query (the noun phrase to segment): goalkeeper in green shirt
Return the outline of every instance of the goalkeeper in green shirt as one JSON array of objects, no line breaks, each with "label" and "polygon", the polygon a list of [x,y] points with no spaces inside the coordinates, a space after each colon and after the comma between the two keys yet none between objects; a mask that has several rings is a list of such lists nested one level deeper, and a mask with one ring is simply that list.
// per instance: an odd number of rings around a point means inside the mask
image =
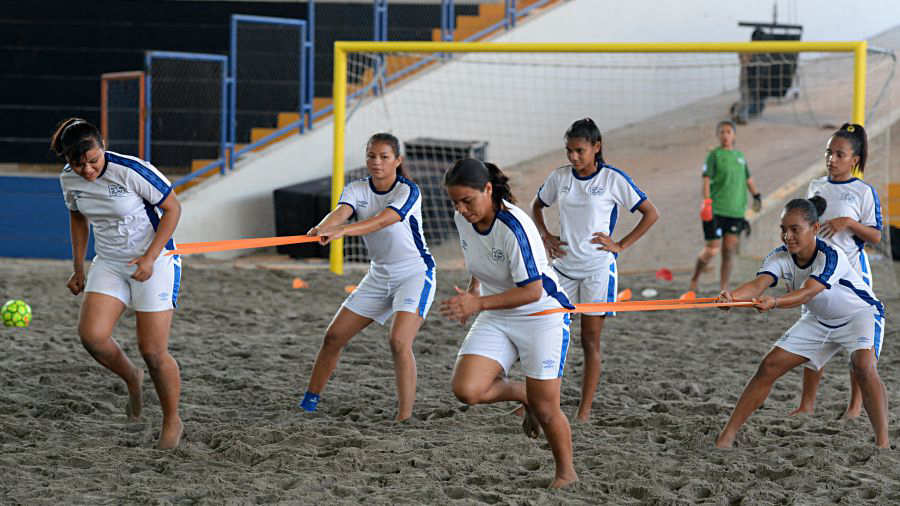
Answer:
[{"label": "goalkeeper in green shirt", "polygon": [[727,290],[734,257],[738,247],[740,233],[749,226],[744,218],[749,192],[753,198],[752,209],[758,212],[761,207],[761,197],[754,184],[744,154],[734,148],[736,129],[733,121],[725,120],[717,124],[716,130],[720,145],[709,152],[703,167],[702,177],[703,205],[701,211],[701,217],[706,244],[698,257],[688,292],[681,298],[695,298],[700,274],[721,249],[722,255],[720,277],[720,290]]}]

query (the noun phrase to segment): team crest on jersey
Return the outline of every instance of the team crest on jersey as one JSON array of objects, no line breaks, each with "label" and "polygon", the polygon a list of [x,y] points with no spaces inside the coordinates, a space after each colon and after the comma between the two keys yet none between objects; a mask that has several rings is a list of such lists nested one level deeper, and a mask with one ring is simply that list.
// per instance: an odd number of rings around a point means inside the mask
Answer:
[{"label": "team crest on jersey", "polygon": [[597,196],[603,194],[605,190],[605,186],[591,186],[590,191],[591,195]]},{"label": "team crest on jersey", "polygon": [[128,194],[128,190],[123,186],[116,184],[109,184],[108,186],[109,196],[112,198],[122,197]]},{"label": "team crest on jersey", "polygon": [[497,248],[493,248],[491,252],[491,260],[496,263],[501,262],[505,260],[506,256],[503,250]]},{"label": "team crest on jersey", "polygon": [[570,186],[562,186],[559,191],[564,194],[567,193],[569,193],[570,189]]},{"label": "team crest on jersey", "polygon": [[855,203],[857,199],[855,195],[849,192],[843,192],[841,195],[840,200],[846,202]]}]

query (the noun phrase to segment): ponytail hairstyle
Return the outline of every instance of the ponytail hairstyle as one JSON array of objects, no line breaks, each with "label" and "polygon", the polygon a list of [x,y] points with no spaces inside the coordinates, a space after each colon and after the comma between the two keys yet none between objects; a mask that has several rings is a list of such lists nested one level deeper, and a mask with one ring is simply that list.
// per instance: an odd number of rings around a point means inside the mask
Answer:
[{"label": "ponytail hairstyle", "polygon": [[[391,149],[396,158],[400,158],[401,154],[400,149],[400,144],[398,138],[390,133],[383,132],[381,133],[377,133],[372,135],[367,142],[367,149],[376,143],[387,144]],[[401,162],[396,169],[396,175],[409,179],[410,179]]]},{"label": "ponytail hairstyle", "polygon": [[827,202],[823,197],[816,195],[809,199],[793,199],[786,204],[784,210],[785,214],[794,211],[800,211],[805,221],[811,225],[818,223],[819,218],[824,212],[827,206]]},{"label": "ponytail hairstyle", "polygon": [[565,133],[565,140],[578,138],[586,140],[592,144],[601,143],[601,148],[595,156],[595,162],[598,167],[605,163],[602,153],[602,136],[600,130],[591,118],[587,117],[574,122]]},{"label": "ponytail hairstyle", "polygon": [[469,158],[459,160],[449,169],[444,174],[444,187],[463,186],[482,191],[489,181],[492,186],[492,199],[494,210],[497,211],[501,209],[503,200],[513,203],[517,202],[510,189],[509,179],[495,164]]},{"label": "ponytail hairstyle", "polygon": [[88,151],[97,147],[102,149],[104,146],[101,134],[96,126],[83,119],[73,117],[60,122],[51,138],[50,148],[59,158],[68,163],[79,163]]},{"label": "ponytail hairstyle", "polygon": [[852,173],[856,173],[863,174],[867,158],[868,145],[867,136],[864,127],[858,124],[844,123],[833,135],[833,137],[843,138],[849,141],[853,150],[854,156],[859,156],[860,159],[858,165],[854,167]]}]

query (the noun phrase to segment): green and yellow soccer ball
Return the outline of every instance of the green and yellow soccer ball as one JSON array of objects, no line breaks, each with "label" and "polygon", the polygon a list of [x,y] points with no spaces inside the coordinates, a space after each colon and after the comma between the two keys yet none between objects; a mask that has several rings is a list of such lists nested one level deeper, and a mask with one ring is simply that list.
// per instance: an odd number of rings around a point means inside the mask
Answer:
[{"label": "green and yellow soccer ball", "polygon": [[24,300],[8,300],[2,307],[2,317],[4,325],[10,327],[26,327],[30,324],[32,317],[32,312],[30,307]]}]

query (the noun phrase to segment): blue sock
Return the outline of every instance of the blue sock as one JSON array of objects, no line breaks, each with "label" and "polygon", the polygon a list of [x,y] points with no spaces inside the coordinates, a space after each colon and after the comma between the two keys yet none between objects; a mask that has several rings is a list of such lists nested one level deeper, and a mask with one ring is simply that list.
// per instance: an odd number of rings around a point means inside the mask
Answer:
[{"label": "blue sock", "polygon": [[317,405],[320,399],[320,395],[307,391],[304,396],[302,401],[300,402],[299,407],[305,411],[309,412],[313,412],[317,411]]}]

